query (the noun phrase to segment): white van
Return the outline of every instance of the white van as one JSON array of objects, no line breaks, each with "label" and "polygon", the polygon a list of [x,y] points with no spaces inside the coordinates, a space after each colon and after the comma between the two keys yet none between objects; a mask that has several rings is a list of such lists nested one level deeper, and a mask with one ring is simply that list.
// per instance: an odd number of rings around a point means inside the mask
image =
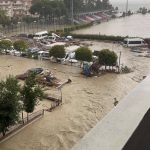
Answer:
[{"label": "white van", "polygon": [[125,40],[124,38],[123,45],[123,46],[128,47],[138,47],[145,46],[146,45],[145,41],[141,38],[126,38]]},{"label": "white van", "polygon": [[35,33],[33,39],[38,40],[44,39],[44,38],[48,37],[48,31],[41,31],[43,32],[39,32]]},{"label": "white van", "polygon": [[41,59],[49,60],[50,59],[49,52],[50,51],[39,51],[38,54],[38,58]]}]

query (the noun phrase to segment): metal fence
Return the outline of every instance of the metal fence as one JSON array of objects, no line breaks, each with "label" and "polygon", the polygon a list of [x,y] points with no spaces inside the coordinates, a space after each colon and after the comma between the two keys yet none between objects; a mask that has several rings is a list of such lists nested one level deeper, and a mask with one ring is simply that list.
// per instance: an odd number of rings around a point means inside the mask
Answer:
[{"label": "metal fence", "polygon": [[18,131],[18,130],[22,128],[33,121],[41,116],[45,115],[44,114],[44,110],[40,110],[40,111],[35,112],[22,119],[19,120],[18,123],[8,128],[8,131],[7,131],[5,136],[2,135],[2,133],[0,133],[0,142],[4,140],[6,138]]}]

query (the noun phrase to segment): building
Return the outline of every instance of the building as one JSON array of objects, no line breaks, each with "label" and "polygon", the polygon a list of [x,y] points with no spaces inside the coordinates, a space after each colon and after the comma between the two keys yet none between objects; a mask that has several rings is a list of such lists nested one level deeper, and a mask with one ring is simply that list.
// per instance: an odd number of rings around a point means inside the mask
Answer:
[{"label": "building", "polygon": [[30,14],[29,13],[29,10],[31,6],[32,2],[32,0],[0,0],[0,9],[5,10],[3,11],[7,11],[6,12],[9,17],[19,16],[17,17],[21,16]]}]

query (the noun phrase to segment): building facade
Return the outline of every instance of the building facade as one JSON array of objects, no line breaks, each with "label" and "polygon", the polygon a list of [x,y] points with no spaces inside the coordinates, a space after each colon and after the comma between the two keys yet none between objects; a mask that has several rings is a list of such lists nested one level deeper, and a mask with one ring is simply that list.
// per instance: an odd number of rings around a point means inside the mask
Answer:
[{"label": "building facade", "polygon": [[29,14],[29,10],[32,4],[32,0],[0,0],[0,9],[6,11],[6,12],[9,17],[13,17],[15,16],[19,17],[20,16],[27,15]]}]

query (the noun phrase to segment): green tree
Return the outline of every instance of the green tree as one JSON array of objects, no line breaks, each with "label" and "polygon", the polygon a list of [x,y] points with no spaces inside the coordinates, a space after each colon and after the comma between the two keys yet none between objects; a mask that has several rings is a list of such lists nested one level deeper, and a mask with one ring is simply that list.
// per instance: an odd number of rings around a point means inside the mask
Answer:
[{"label": "green tree", "polygon": [[124,11],[122,14],[122,17],[125,17],[126,15],[126,13]]},{"label": "green tree", "polygon": [[[83,0],[74,0],[73,3],[74,9],[74,13],[82,12],[85,6]],[[71,14],[72,5],[72,1],[70,0],[63,0],[66,8],[67,9],[67,13],[70,14]]]},{"label": "green tree", "polygon": [[109,0],[102,0],[102,8],[103,10],[108,9],[112,9],[112,5],[110,5]]},{"label": "green tree", "polygon": [[118,58],[116,53],[112,51],[111,51],[108,49],[104,49],[100,51],[99,54],[99,62],[100,64],[105,66],[105,70],[106,68],[106,66],[115,66],[117,62],[117,60]]},{"label": "green tree", "polygon": [[66,53],[65,54],[65,50],[64,46],[60,45],[55,45],[57,46],[53,46],[50,50],[49,53],[51,58],[51,56],[52,56],[56,58],[56,59],[59,58],[64,58]]},{"label": "green tree", "polygon": [[147,8],[143,7],[140,7],[138,11],[138,13],[146,14],[148,12]]},{"label": "green tree", "polygon": [[27,80],[26,78],[25,83],[21,92],[21,94],[23,101],[23,108],[27,113],[27,121],[28,119],[28,113],[32,113],[34,111],[36,104],[37,106],[38,100],[41,100],[43,96],[43,92],[39,86],[36,82],[36,77],[35,73],[30,72],[28,75]]},{"label": "green tree", "polygon": [[21,110],[20,102],[20,98],[19,93],[20,87],[17,80],[13,77],[9,76],[6,80],[7,81],[1,81],[0,84],[0,131],[4,137],[9,127],[15,124],[19,119],[19,114]]},{"label": "green tree", "polygon": [[82,61],[86,61],[90,62],[92,59],[92,53],[90,49],[86,47],[80,47],[82,48],[78,48],[76,51],[76,59]]},{"label": "green tree", "polygon": [[33,4],[30,9],[30,13],[33,14],[38,14],[41,16],[39,17],[44,17],[45,19],[48,18],[60,17],[65,15],[66,13],[66,8],[63,2],[62,1],[58,1],[42,0],[43,1],[37,0],[37,1],[35,0],[33,3]]},{"label": "green tree", "polygon": [[19,51],[25,51],[27,48],[28,47],[26,42],[23,40],[19,40],[15,41],[13,45],[15,47],[13,48]]},{"label": "green tree", "polygon": [[0,43],[0,50],[6,49],[5,50],[13,48],[12,47],[12,42],[9,40],[1,40]]},{"label": "green tree", "polygon": [[0,10],[0,25],[2,25],[4,27],[10,25],[10,19],[6,14],[6,12],[4,10]]},{"label": "green tree", "polygon": [[142,12],[140,13],[145,14],[146,14],[148,10],[144,7],[142,8]]},{"label": "green tree", "polygon": [[129,16],[133,15],[132,14],[131,10],[129,10],[127,14]]}]

